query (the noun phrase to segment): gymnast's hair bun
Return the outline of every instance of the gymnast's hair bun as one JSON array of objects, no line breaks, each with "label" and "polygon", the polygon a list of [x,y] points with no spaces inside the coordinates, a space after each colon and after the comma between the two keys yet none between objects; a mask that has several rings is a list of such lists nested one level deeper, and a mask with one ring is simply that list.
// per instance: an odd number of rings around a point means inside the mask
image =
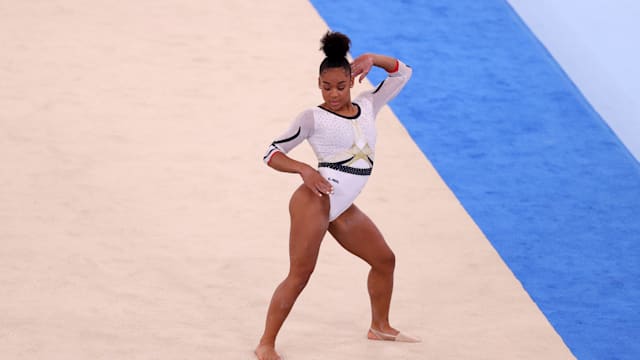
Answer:
[{"label": "gymnast's hair bun", "polygon": [[339,32],[334,32],[328,31],[321,40],[322,46],[321,48],[325,54],[329,58],[345,58],[349,50],[351,41],[347,36]]}]

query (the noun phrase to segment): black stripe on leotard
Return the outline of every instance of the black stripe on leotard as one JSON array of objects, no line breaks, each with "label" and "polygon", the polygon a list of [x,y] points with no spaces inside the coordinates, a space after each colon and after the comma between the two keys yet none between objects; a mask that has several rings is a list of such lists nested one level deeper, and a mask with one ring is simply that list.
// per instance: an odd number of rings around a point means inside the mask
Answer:
[{"label": "black stripe on leotard", "polygon": [[351,159],[343,161],[334,163],[324,162],[320,162],[317,167],[325,167],[333,169],[338,171],[347,173],[355,175],[367,176],[371,174],[373,168],[356,168],[348,166],[342,165]]},{"label": "black stripe on leotard", "polygon": [[273,145],[281,143],[284,143],[292,140],[299,136],[301,131],[301,127],[299,127],[297,133],[290,137],[285,139],[275,141],[271,144]]}]

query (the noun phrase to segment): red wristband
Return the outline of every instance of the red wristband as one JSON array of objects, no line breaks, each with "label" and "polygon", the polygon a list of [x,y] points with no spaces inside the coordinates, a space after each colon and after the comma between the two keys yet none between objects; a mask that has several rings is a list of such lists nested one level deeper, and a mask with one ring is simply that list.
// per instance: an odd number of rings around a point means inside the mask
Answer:
[{"label": "red wristband", "polygon": [[399,60],[396,59],[396,63],[394,69],[388,73],[394,73],[398,71],[399,69]]}]

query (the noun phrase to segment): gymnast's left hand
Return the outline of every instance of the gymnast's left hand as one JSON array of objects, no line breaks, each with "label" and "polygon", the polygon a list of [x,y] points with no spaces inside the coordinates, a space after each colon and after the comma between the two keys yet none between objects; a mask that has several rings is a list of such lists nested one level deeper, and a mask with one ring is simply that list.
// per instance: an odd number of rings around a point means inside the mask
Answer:
[{"label": "gymnast's left hand", "polygon": [[358,76],[360,76],[358,80],[361,83],[367,75],[374,64],[373,57],[371,54],[364,54],[357,57],[351,64],[352,77],[355,78]]}]

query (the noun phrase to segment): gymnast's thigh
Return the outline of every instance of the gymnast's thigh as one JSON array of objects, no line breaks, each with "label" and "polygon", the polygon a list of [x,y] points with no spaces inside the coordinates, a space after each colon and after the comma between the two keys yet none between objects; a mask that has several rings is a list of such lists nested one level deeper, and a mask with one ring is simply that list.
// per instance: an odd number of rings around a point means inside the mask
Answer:
[{"label": "gymnast's thigh", "polygon": [[290,218],[291,217],[289,247],[292,265],[300,263],[314,264],[318,254],[320,245],[329,225],[329,200],[327,196],[320,197],[316,195],[309,189],[305,185],[301,185],[294,193],[291,198],[289,206]]},{"label": "gymnast's thigh", "polygon": [[372,220],[353,203],[349,208],[336,219],[330,223],[328,230],[343,248],[355,255],[361,258],[370,264],[374,264],[389,258],[393,258],[393,253],[386,242],[382,234]]}]

